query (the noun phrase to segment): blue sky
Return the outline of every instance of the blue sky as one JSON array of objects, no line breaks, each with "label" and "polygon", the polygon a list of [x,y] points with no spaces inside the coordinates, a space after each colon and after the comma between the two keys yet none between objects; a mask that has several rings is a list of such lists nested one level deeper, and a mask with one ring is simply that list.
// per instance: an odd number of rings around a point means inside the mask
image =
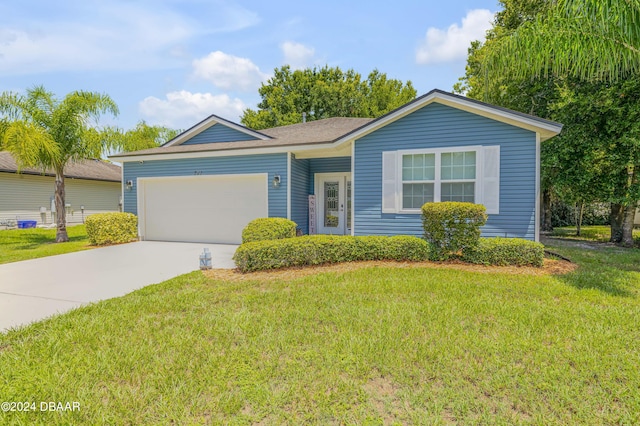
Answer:
[{"label": "blue sky", "polygon": [[400,1],[390,2],[356,1],[308,1],[124,0],[102,1],[80,0],[44,1],[23,0],[0,3],[0,91],[22,92],[27,88],[41,84],[61,97],[73,90],[90,90],[109,94],[120,107],[120,116],[107,122],[128,129],[140,121],[185,129],[213,113],[237,122],[244,108],[254,108],[260,99],[257,90],[276,68],[288,63],[294,68],[326,65],[355,70],[365,77],[375,67],[392,78],[412,81],[419,94],[437,88],[449,91],[464,71],[467,48],[471,40],[482,39],[498,6],[497,0]]}]

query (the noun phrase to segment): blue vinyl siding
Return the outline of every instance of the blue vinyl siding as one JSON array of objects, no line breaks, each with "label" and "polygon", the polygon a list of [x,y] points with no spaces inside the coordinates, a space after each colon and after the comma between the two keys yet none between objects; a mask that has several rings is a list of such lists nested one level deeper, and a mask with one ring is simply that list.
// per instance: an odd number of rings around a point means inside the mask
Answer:
[{"label": "blue vinyl siding", "polygon": [[309,172],[309,164],[310,160],[304,159],[299,160],[292,156],[291,165],[291,218],[301,229],[304,234],[308,234],[308,202],[310,173]]},{"label": "blue vinyl siding", "polygon": [[205,130],[184,142],[183,145],[189,145],[224,142],[255,140],[258,138],[229,127],[220,123],[218,123]]},{"label": "blue vinyl siding", "polygon": [[[194,174],[211,175],[267,173],[269,185],[268,194],[269,217],[287,217],[287,187],[289,183],[287,179],[287,153],[278,154],[237,156],[210,158],[199,158],[149,161],[139,162],[127,162],[123,163],[124,182],[131,179],[134,183],[134,188],[130,190],[124,190],[124,211],[137,214],[137,190],[136,179],[145,177],[180,176],[193,176]],[[270,182],[276,174],[281,175],[281,186],[274,189]]]},{"label": "blue vinyl siding", "polygon": [[533,240],[535,236],[535,167],[536,133],[440,104],[434,102],[356,141],[355,150],[355,190],[354,209],[355,231],[357,235],[387,235],[406,234],[419,236],[423,234],[420,214],[381,214],[382,184],[382,151],[452,147],[479,145],[501,145],[500,176],[500,215],[490,215],[487,224],[481,229],[484,237],[498,236],[517,237]]},{"label": "blue vinyl siding", "polygon": [[351,157],[332,157],[330,158],[315,158],[309,160],[309,170],[310,174],[309,189],[309,194],[315,194],[315,173],[322,173],[345,172],[351,172]]}]

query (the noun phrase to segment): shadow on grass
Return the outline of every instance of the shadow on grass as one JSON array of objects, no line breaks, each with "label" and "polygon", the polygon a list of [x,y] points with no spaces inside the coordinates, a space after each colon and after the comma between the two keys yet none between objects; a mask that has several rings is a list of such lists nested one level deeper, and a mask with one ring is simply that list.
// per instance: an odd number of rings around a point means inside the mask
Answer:
[{"label": "shadow on grass", "polygon": [[581,289],[595,289],[611,295],[625,297],[637,297],[640,289],[640,249],[628,249],[617,247],[605,246],[585,248],[581,246],[575,247],[570,247],[565,244],[556,244],[551,243],[547,247],[564,255],[580,266],[576,271],[557,277],[568,285]]},{"label": "shadow on grass", "polygon": [[[55,228],[50,230],[46,230],[46,232],[25,230],[16,232],[15,230],[9,231],[13,233],[5,238],[0,238],[0,244],[10,246],[12,250],[31,250],[43,246],[54,244],[56,244],[56,232]],[[86,235],[69,235],[69,242],[78,242],[87,239]],[[4,237],[1,234],[0,237]]]},{"label": "shadow on grass", "polygon": [[557,277],[562,281],[569,285],[579,289],[595,289],[614,296],[626,297],[637,298],[637,292],[629,290],[628,279],[629,271],[622,271],[608,268],[599,272],[585,271],[579,268],[577,271]]}]

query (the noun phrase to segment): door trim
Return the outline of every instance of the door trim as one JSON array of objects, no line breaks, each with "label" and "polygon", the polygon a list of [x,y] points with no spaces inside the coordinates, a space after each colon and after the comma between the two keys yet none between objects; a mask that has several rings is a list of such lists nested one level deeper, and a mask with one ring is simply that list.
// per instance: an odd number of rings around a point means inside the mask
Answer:
[{"label": "door trim", "polygon": [[[320,229],[324,227],[321,222],[324,217],[324,195],[319,181],[324,178],[336,178],[343,179],[342,186],[343,184],[343,200],[341,200],[344,206],[342,216],[343,229],[340,233],[334,235],[348,235],[350,228],[350,224],[347,224],[347,181],[351,180],[351,172],[334,172],[330,173],[314,173],[314,192],[316,195],[316,204],[317,208],[316,221],[316,229],[318,234],[321,234]],[[353,186],[352,188],[352,208],[353,206]]]}]

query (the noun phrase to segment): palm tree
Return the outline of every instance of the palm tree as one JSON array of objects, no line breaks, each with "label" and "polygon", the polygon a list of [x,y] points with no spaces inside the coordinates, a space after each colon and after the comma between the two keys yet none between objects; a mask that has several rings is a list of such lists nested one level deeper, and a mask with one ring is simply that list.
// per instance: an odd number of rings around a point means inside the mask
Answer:
[{"label": "palm tree", "polygon": [[551,74],[591,81],[602,80],[615,80],[627,75],[640,72],[640,0],[557,0],[557,5],[549,8],[547,13],[538,15],[534,20],[524,23],[511,34],[493,43],[484,59],[483,66],[487,76],[509,75],[519,77],[530,77]]},{"label": "palm tree", "polygon": [[99,158],[106,151],[113,148],[119,143],[118,130],[110,128],[97,128],[97,122],[101,115],[109,113],[115,117],[118,113],[118,108],[114,101],[107,95],[94,92],[78,91],[70,93],[61,100],[41,86],[37,86],[26,91],[25,95],[5,92],[0,95],[0,147],[11,152],[20,167],[36,167],[53,170],[55,174],[55,202],[57,225],[56,242],[68,241],[65,213],[65,192],[64,175],[65,167],[71,162],[84,159]]}]

